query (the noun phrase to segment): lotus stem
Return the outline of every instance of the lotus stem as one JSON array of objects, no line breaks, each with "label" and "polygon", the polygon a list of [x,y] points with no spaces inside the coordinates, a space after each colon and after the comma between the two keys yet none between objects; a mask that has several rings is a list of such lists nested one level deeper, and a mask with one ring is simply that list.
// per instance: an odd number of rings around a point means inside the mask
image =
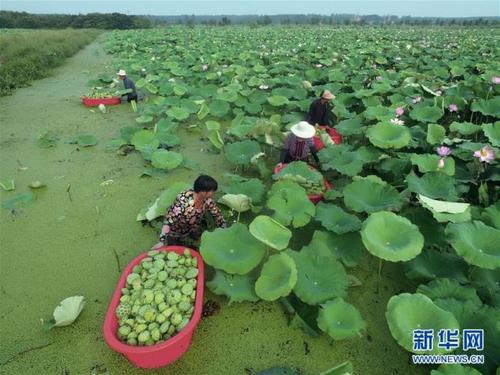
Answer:
[{"label": "lotus stem", "polygon": [[240,218],[241,212],[238,212],[237,221],[238,224],[240,220]]},{"label": "lotus stem", "polygon": [[380,279],[382,267],[382,259],[379,258],[378,270],[377,275],[376,292],[377,293],[379,293],[379,289]]}]

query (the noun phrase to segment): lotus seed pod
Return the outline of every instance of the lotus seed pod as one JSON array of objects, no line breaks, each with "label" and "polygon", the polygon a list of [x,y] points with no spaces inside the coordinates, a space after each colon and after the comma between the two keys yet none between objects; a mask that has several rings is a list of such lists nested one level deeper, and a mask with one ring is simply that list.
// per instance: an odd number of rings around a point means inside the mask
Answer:
[{"label": "lotus seed pod", "polygon": [[153,263],[150,261],[146,261],[142,263],[142,267],[146,270],[148,270],[153,267]]},{"label": "lotus seed pod", "polygon": [[184,265],[185,261],[185,258],[181,258],[177,260],[178,264],[183,265]]},{"label": "lotus seed pod", "polygon": [[164,312],[163,310],[163,313],[167,319],[169,317],[173,314],[174,311],[172,307],[167,308]]},{"label": "lotus seed pod", "polygon": [[183,277],[186,272],[186,268],[184,267],[178,267],[177,270],[177,276],[179,277]]},{"label": "lotus seed pod", "polygon": [[131,308],[130,305],[126,304],[119,304],[116,309],[115,312],[116,315],[119,320],[121,320],[126,319],[131,312]]},{"label": "lotus seed pod", "polygon": [[192,288],[195,288],[197,284],[197,280],[195,279],[189,279],[188,282],[190,284],[194,287]]},{"label": "lotus seed pod", "polygon": [[153,322],[148,325],[148,329],[150,332],[155,329],[157,329],[161,326],[156,322]]},{"label": "lotus seed pod", "polygon": [[184,265],[188,267],[191,266],[191,258],[186,258],[184,264]]},{"label": "lotus seed pod", "polygon": [[146,321],[149,322],[153,322],[156,318],[156,312],[152,309],[150,308],[145,311],[143,316]]},{"label": "lotus seed pod", "polygon": [[168,252],[167,255],[167,259],[170,260],[176,260],[180,257],[179,256],[177,253],[173,252]]},{"label": "lotus seed pod", "polygon": [[188,311],[190,309],[191,305],[190,303],[185,301],[181,301],[178,305],[178,309],[181,311]]},{"label": "lotus seed pod", "polygon": [[193,293],[193,288],[191,284],[188,283],[184,285],[181,290],[184,295],[191,295],[192,291]]},{"label": "lotus seed pod", "polygon": [[122,288],[121,291],[122,295],[130,295],[130,290],[127,288]]},{"label": "lotus seed pod", "polygon": [[146,347],[147,346],[151,346],[155,344],[155,341],[151,338],[145,342]]},{"label": "lotus seed pod", "polygon": [[196,297],[196,292],[197,291],[193,290],[190,296],[191,300],[194,301]]},{"label": "lotus seed pod", "polygon": [[132,286],[134,290],[138,290],[142,289],[142,281],[139,277],[139,279],[134,280],[132,284]]},{"label": "lotus seed pod", "polygon": [[147,325],[142,323],[138,324],[135,328],[135,332],[139,334],[146,330],[147,329]]},{"label": "lotus seed pod", "polygon": [[134,325],[134,319],[130,318],[129,319],[125,319],[124,322],[124,324],[129,325],[131,327],[135,326]]},{"label": "lotus seed pod", "polygon": [[161,323],[160,330],[161,333],[166,333],[168,330],[170,326],[170,322],[169,321],[165,321],[162,325]]},{"label": "lotus seed pod", "polygon": [[189,319],[185,318],[181,321],[181,323],[176,327],[176,331],[179,332],[189,323]]},{"label": "lotus seed pod", "polygon": [[183,318],[181,314],[177,313],[176,313],[170,318],[170,322],[174,325],[176,326],[180,324],[181,323]]},{"label": "lotus seed pod", "polygon": [[154,299],[154,294],[152,290],[147,289],[143,291],[142,299],[143,303],[147,304],[151,303]]},{"label": "lotus seed pod", "polygon": [[128,275],[126,281],[127,279],[127,284],[132,285],[135,280],[140,279],[140,275],[136,273],[132,273]]},{"label": "lotus seed pod", "polygon": [[138,333],[134,331],[132,331],[128,334],[127,339],[136,339],[138,337]]},{"label": "lotus seed pod", "polygon": [[181,299],[182,296],[181,291],[180,291],[177,289],[172,292],[172,295],[175,302],[175,304],[179,303]]},{"label": "lotus seed pod", "polygon": [[177,286],[177,281],[175,279],[171,279],[167,281],[166,285],[170,290],[174,290]]},{"label": "lotus seed pod", "polygon": [[197,277],[198,273],[198,269],[196,268],[189,268],[186,272],[184,276],[188,279],[193,279]]},{"label": "lotus seed pod", "polygon": [[128,303],[130,300],[130,296],[128,295],[122,295],[120,298],[120,302],[123,303]]},{"label": "lotus seed pod", "polygon": [[139,315],[135,317],[136,322],[139,324],[145,324],[147,323],[145,319],[141,316],[139,316]]},{"label": "lotus seed pod", "polygon": [[138,341],[141,343],[144,343],[150,339],[150,332],[146,330],[145,330],[141,332],[138,337]]},{"label": "lotus seed pod", "polygon": [[171,336],[172,335],[175,333],[175,328],[177,328],[173,325],[169,325],[171,326],[168,329],[167,334]]},{"label": "lotus seed pod", "polygon": [[127,344],[133,346],[137,346],[138,343],[136,338],[130,338],[132,339],[127,339]]},{"label": "lotus seed pod", "polygon": [[159,305],[160,304],[163,302],[164,302],[165,298],[164,294],[160,292],[156,292],[154,296],[154,302]]},{"label": "lotus seed pod", "polygon": [[143,269],[141,265],[137,265],[132,268],[132,273],[136,273],[136,274],[140,275],[140,273],[141,273]]},{"label": "lotus seed pod", "polygon": [[189,307],[191,308],[186,312],[186,315],[190,315],[189,316],[193,313],[194,309],[194,306]]},{"label": "lotus seed pod", "polygon": [[158,275],[157,279],[162,282],[166,280],[168,276],[167,272],[163,270],[158,273]]},{"label": "lotus seed pod", "polygon": [[163,270],[165,266],[165,261],[163,259],[159,259],[154,261],[154,268],[159,271]]},{"label": "lotus seed pod", "polygon": [[160,330],[157,328],[152,331],[151,332],[151,338],[155,341],[156,341],[160,340],[161,336]]},{"label": "lotus seed pod", "polygon": [[154,257],[160,253],[158,250],[151,250],[146,254],[150,257]]},{"label": "lotus seed pod", "polygon": [[302,83],[304,89],[308,90],[312,88],[312,84],[308,81],[306,80],[305,79]]},{"label": "lotus seed pod", "polygon": [[168,305],[164,302],[163,302],[158,305],[158,309],[160,312],[164,312],[168,307]]},{"label": "lotus seed pod", "polygon": [[177,284],[177,289],[181,288],[186,284],[186,280],[184,279],[178,279]]},{"label": "lotus seed pod", "polygon": [[189,257],[191,256],[191,251],[187,248],[185,248],[183,254],[184,256]]},{"label": "lotus seed pod", "polygon": [[172,268],[176,268],[178,266],[178,262],[175,260],[168,260],[166,264],[168,266],[166,267]]},{"label": "lotus seed pod", "polygon": [[151,289],[155,284],[155,280],[152,280],[150,279],[145,281],[144,286],[147,289]]},{"label": "lotus seed pod", "polygon": [[136,313],[137,315],[140,308],[141,305],[139,304],[134,304],[131,310],[131,313],[135,315]]},{"label": "lotus seed pod", "polygon": [[158,252],[160,253],[156,255],[152,258],[155,260],[161,259],[165,259],[166,255],[165,252]]},{"label": "lotus seed pod", "polygon": [[197,267],[197,258],[193,258],[191,261],[191,264],[193,267]]},{"label": "lotus seed pod", "polygon": [[127,325],[122,325],[118,330],[119,335],[123,338],[127,337],[131,332],[131,327]]},{"label": "lotus seed pod", "polygon": [[161,324],[165,322],[167,318],[166,317],[165,315],[160,313],[156,317],[156,322],[160,323]]}]

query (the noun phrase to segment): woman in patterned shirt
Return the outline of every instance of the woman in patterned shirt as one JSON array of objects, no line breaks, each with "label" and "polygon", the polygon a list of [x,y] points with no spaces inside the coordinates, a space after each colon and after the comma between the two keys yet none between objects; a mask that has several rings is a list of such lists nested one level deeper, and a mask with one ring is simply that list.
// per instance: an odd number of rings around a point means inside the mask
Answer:
[{"label": "woman in patterned shirt", "polygon": [[209,176],[205,175],[201,175],[195,180],[193,189],[185,191],[179,194],[167,212],[165,216],[160,237],[160,244],[189,246],[198,241],[203,231],[202,221],[204,214],[208,211],[213,217],[217,227],[225,227],[226,223],[218,207],[212,199],[213,193],[217,190],[218,186],[216,180]]}]

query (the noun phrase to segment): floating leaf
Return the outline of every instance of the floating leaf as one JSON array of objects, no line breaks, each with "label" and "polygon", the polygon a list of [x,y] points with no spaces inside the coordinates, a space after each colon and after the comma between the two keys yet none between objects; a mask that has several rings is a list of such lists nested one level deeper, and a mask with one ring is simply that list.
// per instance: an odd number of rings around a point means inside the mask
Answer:
[{"label": "floating leaf", "polygon": [[432,172],[440,172],[444,173],[449,176],[453,176],[455,173],[455,161],[452,157],[448,157],[444,158],[444,164],[440,169],[439,164],[440,158],[438,155],[430,154],[411,154],[410,159],[413,165],[417,165],[419,172],[423,173]]},{"label": "floating leaf", "polygon": [[297,282],[297,269],[294,261],[290,256],[283,252],[281,253],[270,256],[266,263],[264,263],[261,274],[257,280],[255,287],[256,294],[262,299],[269,301],[273,301],[281,297],[287,296],[293,289]]},{"label": "floating leaf", "polygon": [[282,250],[286,248],[292,235],[290,230],[268,216],[263,215],[259,215],[250,223],[249,228],[251,234],[257,239],[267,245],[277,250]]},{"label": "floating leaf", "polygon": [[361,221],[356,215],[349,214],[339,207],[333,204],[321,202],[316,206],[316,220],[320,221],[325,228],[339,234],[356,231],[361,228]]},{"label": "floating leaf", "polygon": [[222,191],[228,194],[244,194],[250,197],[254,205],[260,203],[264,194],[265,187],[263,183],[260,179],[254,178],[249,179],[245,178],[235,175],[230,175],[232,176],[230,185],[226,186],[224,185],[220,187]]},{"label": "floating leaf", "polygon": [[323,169],[328,170],[333,169],[348,176],[355,176],[361,172],[365,163],[360,154],[356,152],[350,151],[346,148],[339,146],[333,147],[327,147],[321,150],[318,154]]},{"label": "floating leaf", "polygon": [[346,302],[341,298],[337,298],[332,301],[327,302],[321,306],[317,320],[319,328],[335,340],[340,340],[352,337],[361,336],[361,331],[366,329],[366,323],[362,318],[358,310],[352,305]]},{"label": "floating leaf", "polygon": [[153,152],[151,157],[152,165],[156,168],[171,170],[179,166],[182,162],[183,158],[181,154],[175,152],[164,150],[158,150]]},{"label": "floating leaf", "polygon": [[229,299],[229,303],[246,301],[255,302],[259,300],[259,299],[254,290],[255,286],[255,278],[247,274],[245,275],[235,275],[229,274],[221,270],[217,269],[216,270],[214,278],[206,283],[207,287],[214,293],[218,295],[226,295]]},{"label": "floating leaf", "polygon": [[254,141],[246,140],[238,142],[231,143],[226,145],[224,149],[224,154],[227,159],[234,164],[239,165],[245,165],[250,164],[252,157],[257,154],[261,152],[260,144]]},{"label": "floating leaf", "polygon": [[417,289],[417,293],[423,294],[432,299],[432,300],[452,298],[459,301],[466,302],[468,301],[478,306],[483,305],[474,288],[463,286],[458,281],[451,279],[446,278],[434,280],[425,285],[420,285]]},{"label": "floating leaf", "polygon": [[273,179],[277,180],[278,179],[286,177],[287,175],[294,176],[301,176],[306,180],[313,183],[323,183],[323,178],[322,174],[310,166],[306,163],[302,161],[294,161],[288,164],[277,173],[273,175]]},{"label": "floating leaf", "polygon": [[82,147],[88,147],[93,146],[97,144],[97,138],[93,135],[80,135],[76,137],[75,140],[78,145]]},{"label": "floating leaf", "polygon": [[209,139],[213,146],[220,150],[221,149],[223,148],[224,144],[224,142],[219,132],[220,131],[215,130],[214,131],[210,131],[208,135],[208,139]]},{"label": "floating leaf", "polygon": [[404,126],[395,125],[387,123],[381,123],[369,127],[366,134],[372,144],[378,147],[385,149],[393,148],[398,149],[404,147],[408,145],[411,139],[411,135],[409,130]]},{"label": "floating leaf", "polygon": [[323,231],[315,230],[312,239],[308,246],[310,248],[319,253],[328,253],[330,252],[343,263],[346,267],[355,267],[365,252],[365,248],[361,240],[360,232],[353,232],[342,234],[336,234],[329,231]]},{"label": "floating leaf", "polygon": [[141,130],[135,133],[134,133],[131,139],[131,143],[138,151],[147,150],[153,150],[158,148],[160,141],[155,138],[155,134],[149,130]]},{"label": "floating leaf", "polygon": [[185,120],[190,117],[190,112],[185,109],[186,108],[180,107],[175,106],[166,111],[167,115],[179,121]]},{"label": "floating leaf", "polygon": [[455,255],[434,250],[425,250],[415,258],[404,264],[406,276],[410,279],[415,280],[432,280],[438,278],[452,278],[462,283],[468,282],[467,274],[468,272],[468,266],[463,260],[463,259]]},{"label": "floating leaf", "polygon": [[288,97],[287,99],[286,97],[279,95],[272,95],[274,96],[270,96],[267,100],[272,106],[277,106],[275,107],[283,106],[289,103]]},{"label": "floating leaf", "polygon": [[240,213],[249,210],[251,207],[251,201],[249,197],[243,194],[226,194],[220,198],[218,202],[223,204]]},{"label": "floating leaf", "polygon": [[428,123],[427,136],[427,142],[432,145],[441,144],[442,144],[444,139],[446,135],[446,130],[443,126],[436,124],[434,124],[430,123],[429,125]]},{"label": "floating leaf", "polygon": [[83,296],[73,296],[67,298],[60,302],[53,312],[53,320],[49,323],[48,328],[51,328],[55,326],[66,326],[72,324],[77,318],[80,314],[85,305],[85,300]]},{"label": "floating leaf", "polygon": [[433,106],[429,106],[419,105],[410,112],[410,117],[415,120],[422,122],[432,123],[436,123],[443,115],[443,113],[441,109]]},{"label": "floating leaf", "polygon": [[471,135],[481,131],[482,127],[478,125],[468,122],[458,123],[460,122],[452,122],[450,126],[450,130],[456,132],[457,132],[463,135]]},{"label": "floating leaf", "polygon": [[136,118],[136,122],[142,124],[149,123],[153,121],[154,117],[151,115],[144,114]]},{"label": "floating leaf", "polygon": [[458,201],[458,192],[455,186],[455,179],[442,173],[436,172],[430,172],[425,174],[420,178],[416,176],[412,171],[406,178],[409,190],[416,193],[435,199],[442,199],[450,201]]},{"label": "floating leaf", "polygon": [[216,117],[223,117],[228,113],[230,109],[230,105],[226,102],[221,100],[216,99],[211,103],[209,105],[209,109],[211,114]]},{"label": "floating leaf", "polygon": [[346,206],[352,210],[358,212],[364,212],[371,213],[383,210],[400,210],[404,202],[398,191],[393,187],[386,183],[378,183],[364,179],[362,180],[355,181],[343,188],[344,201]]}]

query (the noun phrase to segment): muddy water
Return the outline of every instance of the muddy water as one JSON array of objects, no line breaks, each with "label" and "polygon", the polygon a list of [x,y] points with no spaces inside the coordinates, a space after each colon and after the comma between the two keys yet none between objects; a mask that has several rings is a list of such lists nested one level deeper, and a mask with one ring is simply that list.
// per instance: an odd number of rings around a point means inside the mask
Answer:
[{"label": "muddy water", "polygon": [[[86,91],[85,83],[102,71],[113,72],[117,67],[101,47],[104,36],[69,60],[51,76],[0,100],[0,180],[15,179],[16,191],[0,192],[1,202],[31,190],[28,186],[34,179],[44,182],[47,187],[33,191],[37,199],[30,204],[13,209],[1,209],[1,256],[0,323],[2,342],[0,349],[0,373],[25,375],[60,374],[90,374],[95,365],[101,365],[114,375],[145,373],[108,348],[103,339],[101,329],[107,304],[122,269],[130,260],[156,242],[156,231],[135,221],[137,213],[156,198],[160,191],[174,181],[191,181],[202,170],[220,179],[229,167],[221,156],[199,151],[208,144],[200,141],[198,133],[181,132],[182,144],[181,152],[189,159],[192,169],[180,168],[164,176],[140,177],[145,168],[143,158],[136,153],[120,156],[105,149],[105,142],[118,136],[120,127],[134,125],[135,117],[128,105],[110,107],[108,113],[93,113],[79,103],[79,96]],[[331,343],[326,337],[312,338],[297,330],[289,328],[278,304],[264,302],[227,305],[222,298],[208,294],[207,298],[218,300],[223,305],[217,314],[202,320],[194,336],[192,347],[184,357],[171,366],[147,372],[151,374],[179,375],[246,374],[277,365],[287,365],[308,374],[316,374],[345,360],[353,361],[356,374],[425,374],[429,369],[408,365],[409,355],[391,339],[384,316],[386,303],[391,295],[412,288],[406,285],[398,267],[389,264],[384,267],[380,293],[375,293],[376,260],[366,255],[361,265],[349,272],[357,276],[364,285],[349,291],[348,301],[358,307],[368,324],[367,333],[361,338]],[[42,330],[40,319],[49,317],[60,300],[73,295],[83,295],[88,300],[85,309],[73,325],[48,332]],[[67,142],[77,134],[94,134],[99,141],[95,147],[82,148]],[[54,132],[59,139],[53,148],[40,148],[35,141],[46,129]]]}]

